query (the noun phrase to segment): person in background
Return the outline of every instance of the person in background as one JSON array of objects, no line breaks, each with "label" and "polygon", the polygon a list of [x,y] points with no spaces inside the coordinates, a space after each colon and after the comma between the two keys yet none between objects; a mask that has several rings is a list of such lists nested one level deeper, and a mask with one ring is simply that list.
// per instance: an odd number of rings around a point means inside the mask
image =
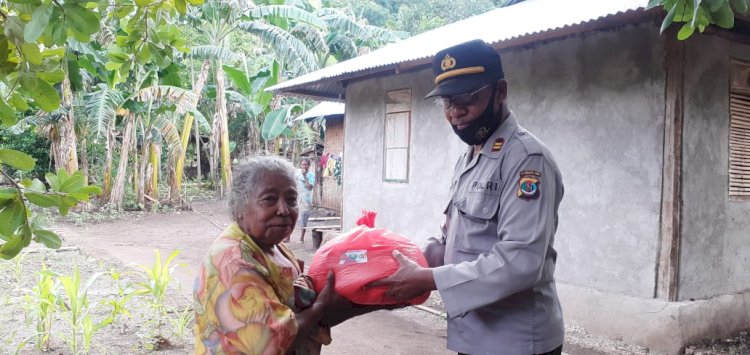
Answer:
[{"label": "person in background", "polygon": [[483,41],[475,40],[442,50],[435,55],[432,65],[436,87],[427,97],[440,97],[436,101],[455,134],[469,146],[455,166],[441,236],[429,240],[423,251],[430,267],[424,268],[395,251],[394,256],[400,265],[396,273],[371,285],[388,285],[387,294],[397,300],[406,300],[430,290],[438,290],[448,315],[447,348],[462,354],[502,354],[506,355],[561,354],[564,334],[562,311],[555,286],[554,275],[557,253],[553,247],[558,221],[558,208],[564,192],[561,174],[552,155],[545,145],[520,125],[506,102],[508,91],[499,54]]},{"label": "person in background", "polygon": [[300,219],[299,219],[301,230],[300,242],[304,244],[304,238],[306,230],[312,207],[313,194],[313,190],[315,182],[315,174],[310,168],[310,161],[307,157],[300,160],[300,169],[297,170],[295,174],[295,180],[297,185],[297,189],[299,193]]},{"label": "person in background", "polygon": [[330,327],[354,316],[382,308],[355,305],[335,292],[333,273],[328,275],[327,284],[318,295],[313,289],[312,280],[303,273],[303,267],[291,251],[281,242],[293,232],[298,215],[298,194],[295,182],[295,169],[290,163],[278,157],[267,156],[254,158],[235,167],[232,194],[229,202],[233,221],[209,247],[206,257],[200,266],[194,287],[195,354],[279,354],[312,355],[320,353],[322,345],[330,343]]}]

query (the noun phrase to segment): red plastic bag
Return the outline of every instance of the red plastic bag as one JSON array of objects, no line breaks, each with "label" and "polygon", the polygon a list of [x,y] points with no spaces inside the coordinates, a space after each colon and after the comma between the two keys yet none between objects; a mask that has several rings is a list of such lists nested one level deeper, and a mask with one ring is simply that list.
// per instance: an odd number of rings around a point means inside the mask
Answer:
[{"label": "red plastic bag", "polygon": [[[367,284],[391,275],[398,269],[398,264],[392,255],[393,250],[398,250],[406,257],[417,262],[420,266],[427,267],[427,263],[420,249],[408,239],[383,228],[374,228],[375,212],[363,211],[363,215],[357,222],[358,226],[328,242],[319,249],[313,257],[308,274],[313,280],[315,291],[320,292],[325,285],[327,275],[330,269],[334,272],[336,291],[354,303],[366,305],[387,305],[401,303],[393,300],[385,295],[386,287],[363,288]],[[409,301],[410,304],[423,304],[429,296],[428,292]]]}]

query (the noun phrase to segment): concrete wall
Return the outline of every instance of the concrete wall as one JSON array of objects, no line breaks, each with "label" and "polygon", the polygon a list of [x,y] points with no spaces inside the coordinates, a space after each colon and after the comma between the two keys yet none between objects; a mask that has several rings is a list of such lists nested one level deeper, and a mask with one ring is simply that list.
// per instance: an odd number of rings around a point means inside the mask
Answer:
[{"label": "concrete wall", "polygon": [[511,105],[527,128],[544,141],[555,155],[563,175],[566,191],[560,209],[560,223],[555,246],[559,253],[556,277],[559,281],[631,296],[653,297],[655,282],[655,263],[658,246],[663,141],[664,89],[663,51],[655,24],[645,24],[616,31],[601,32],[504,54],[504,63],[509,79]]},{"label": "concrete wall", "polygon": [[750,61],[750,46],[738,44],[713,36],[696,36],[686,43],[684,86],[685,93],[683,137],[683,205],[682,238],[679,277],[679,299],[702,299],[734,292],[750,291],[750,202],[729,201],[728,196],[729,63],[732,58]]},{"label": "concrete wall", "polygon": [[[510,86],[509,102],[522,124],[546,143],[555,155],[563,174],[566,190],[560,212],[560,225],[555,246],[559,253],[557,279],[564,282],[632,296],[653,297],[660,208],[664,102],[663,53],[655,24],[626,27],[623,31],[599,32],[503,53],[504,67]],[[433,87],[430,70],[365,80],[347,86],[346,141],[344,179],[344,228],[351,227],[362,208],[376,209],[379,213],[378,225],[390,228],[419,242],[437,233],[447,201],[448,182],[456,160],[465,147],[452,133],[441,112],[431,102],[420,99]],[[384,91],[411,87],[413,100],[409,182],[402,184],[382,182],[384,111]]]},{"label": "concrete wall", "polygon": [[[453,134],[442,113],[431,100],[422,99],[433,87],[428,70],[414,73],[367,80],[350,84],[347,89],[345,128],[344,177],[344,198],[343,225],[345,230],[353,226],[363,209],[378,211],[376,226],[385,227],[404,235],[421,245],[430,236],[438,235],[443,212],[448,202],[449,181],[456,161],[466,146]],[[383,182],[385,111],[385,92],[411,87],[412,99],[408,183]]]}]

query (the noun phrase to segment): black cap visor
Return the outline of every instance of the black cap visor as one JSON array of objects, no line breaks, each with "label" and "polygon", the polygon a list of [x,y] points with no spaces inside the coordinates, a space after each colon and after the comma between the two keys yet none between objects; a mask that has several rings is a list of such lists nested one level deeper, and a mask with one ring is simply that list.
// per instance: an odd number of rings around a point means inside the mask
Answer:
[{"label": "black cap visor", "polygon": [[492,83],[493,79],[487,77],[487,74],[483,73],[476,74],[469,74],[445,79],[438,84],[434,89],[425,96],[425,100],[431,97],[448,97],[471,92],[485,85]]}]

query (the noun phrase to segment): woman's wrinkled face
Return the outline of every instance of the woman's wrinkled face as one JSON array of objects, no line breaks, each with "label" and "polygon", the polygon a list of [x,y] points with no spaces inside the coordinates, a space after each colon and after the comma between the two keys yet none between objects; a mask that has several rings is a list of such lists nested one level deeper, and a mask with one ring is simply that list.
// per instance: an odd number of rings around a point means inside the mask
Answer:
[{"label": "woman's wrinkled face", "polygon": [[297,190],[294,182],[286,176],[276,173],[264,175],[259,182],[254,194],[248,202],[246,210],[237,222],[241,229],[251,237],[262,249],[269,249],[286,239],[293,231],[299,213],[297,203]]}]

